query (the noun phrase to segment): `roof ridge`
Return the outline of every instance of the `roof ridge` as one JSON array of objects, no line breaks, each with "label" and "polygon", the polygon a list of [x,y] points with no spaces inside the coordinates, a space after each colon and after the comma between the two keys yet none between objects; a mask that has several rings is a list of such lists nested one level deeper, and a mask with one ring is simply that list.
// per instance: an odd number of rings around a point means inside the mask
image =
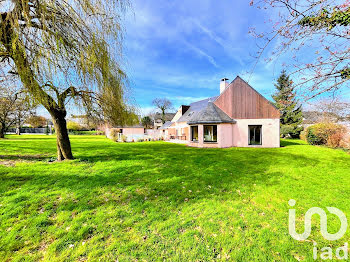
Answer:
[{"label": "roof ridge", "polygon": [[221,112],[227,116],[228,118],[233,120],[233,118],[232,118],[227,114],[220,108],[216,105],[217,104],[212,103],[214,106],[216,113],[220,115]]},{"label": "roof ridge", "polygon": [[[215,98],[215,100],[216,100],[218,96],[214,96],[210,97],[200,100],[192,102],[189,106],[193,105],[192,104],[200,102],[211,99],[211,98]],[[207,101],[210,102],[212,101]]]}]

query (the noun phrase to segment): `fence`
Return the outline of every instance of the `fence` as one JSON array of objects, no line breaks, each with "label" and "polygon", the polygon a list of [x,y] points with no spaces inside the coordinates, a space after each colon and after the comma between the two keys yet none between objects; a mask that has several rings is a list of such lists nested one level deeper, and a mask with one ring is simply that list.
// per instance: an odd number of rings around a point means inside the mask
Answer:
[{"label": "fence", "polygon": [[[50,126],[49,128],[43,127],[45,128],[20,128],[20,133],[23,134],[51,134],[52,132]],[[16,128],[8,128],[10,129],[6,132],[9,134],[15,134],[16,132]]]}]

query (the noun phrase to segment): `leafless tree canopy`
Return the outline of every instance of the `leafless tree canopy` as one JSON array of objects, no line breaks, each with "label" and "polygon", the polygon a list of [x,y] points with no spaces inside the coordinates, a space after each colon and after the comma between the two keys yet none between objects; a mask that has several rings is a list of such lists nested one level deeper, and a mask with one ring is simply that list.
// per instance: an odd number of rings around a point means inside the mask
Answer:
[{"label": "leafless tree canopy", "polygon": [[15,127],[19,130],[19,129],[24,122],[32,112],[34,105],[29,102],[27,96],[22,91],[15,79],[10,77],[0,79],[0,138],[3,138],[5,134],[9,127]]},{"label": "leafless tree canopy", "polygon": [[162,121],[164,124],[165,120],[165,114],[168,110],[172,109],[172,102],[166,98],[157,98],[153,100],[152,103],[161,113],[162,115]]},{"label": "leafless tree canopy", "polygon": [[[268,56],[268,61],[274,60],[278,58],[284,61],[286,67],[296,81],[294,84],[303,90],[306,100],[327,92],[333,92],[340,89],[343,90],[349,86],[350,74],[350,2],[346,1],[324,0],[259,0],[257,1],[251,1],[251,4],[268,12],[271,14],[269,22],[271,30],[267,32],[256,32],[253,27],[251,31],[258,41],[259,49],[257,57],[261,58],[264,54]],[[272,49],[271,54],[266,54],[271,47]]]}]

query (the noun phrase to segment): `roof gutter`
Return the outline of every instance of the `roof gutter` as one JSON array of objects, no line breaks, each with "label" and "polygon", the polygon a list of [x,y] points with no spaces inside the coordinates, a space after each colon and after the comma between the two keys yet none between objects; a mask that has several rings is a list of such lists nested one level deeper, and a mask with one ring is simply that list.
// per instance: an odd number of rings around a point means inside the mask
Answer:
[{"label": "roof gutter", "polygon": [[236,122],[235,120],[227,121],[221,121],[211,120],[213,121],[207,120],[200,120],[198,121],[191,121],[187,122],[188,125],[201,124],[214,124],[229,123],[235,124]]}]

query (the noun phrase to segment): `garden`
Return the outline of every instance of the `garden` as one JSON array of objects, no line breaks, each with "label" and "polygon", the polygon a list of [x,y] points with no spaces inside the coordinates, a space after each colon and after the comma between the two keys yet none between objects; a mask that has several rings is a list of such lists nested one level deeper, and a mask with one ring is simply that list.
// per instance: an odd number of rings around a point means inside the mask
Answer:
[{"label": "garden", "polygon": [[[70,136],[75,159],[70,161],[55,162],[56,152],[56,137],[43,135],[23,136],[10,135],[0,141],[0,257],[2,261],[67,261],[287,261],[312,260],[314,241],[320,246],[343,246],[350,234],[336,241],[326,241],[320,233],[318,218],[314,217],[312,233],[307,241],[296,241],[288,234],[288,200],[296,199],[297,232],[302,232],[304,227],[304,214],[312,206],[324,208],[331,206],[337,207],[349,217],[350,208],[346,201],[350,196],[350,155],[342,150],[308,145],[304,141],[282,139],[280,148],[252,148],[200,149],[159,141],[136,143],[116,143],[100,135]],[[338,231],[339,223],[336,216],[328,216],[328,232],[333,233]]]}]

